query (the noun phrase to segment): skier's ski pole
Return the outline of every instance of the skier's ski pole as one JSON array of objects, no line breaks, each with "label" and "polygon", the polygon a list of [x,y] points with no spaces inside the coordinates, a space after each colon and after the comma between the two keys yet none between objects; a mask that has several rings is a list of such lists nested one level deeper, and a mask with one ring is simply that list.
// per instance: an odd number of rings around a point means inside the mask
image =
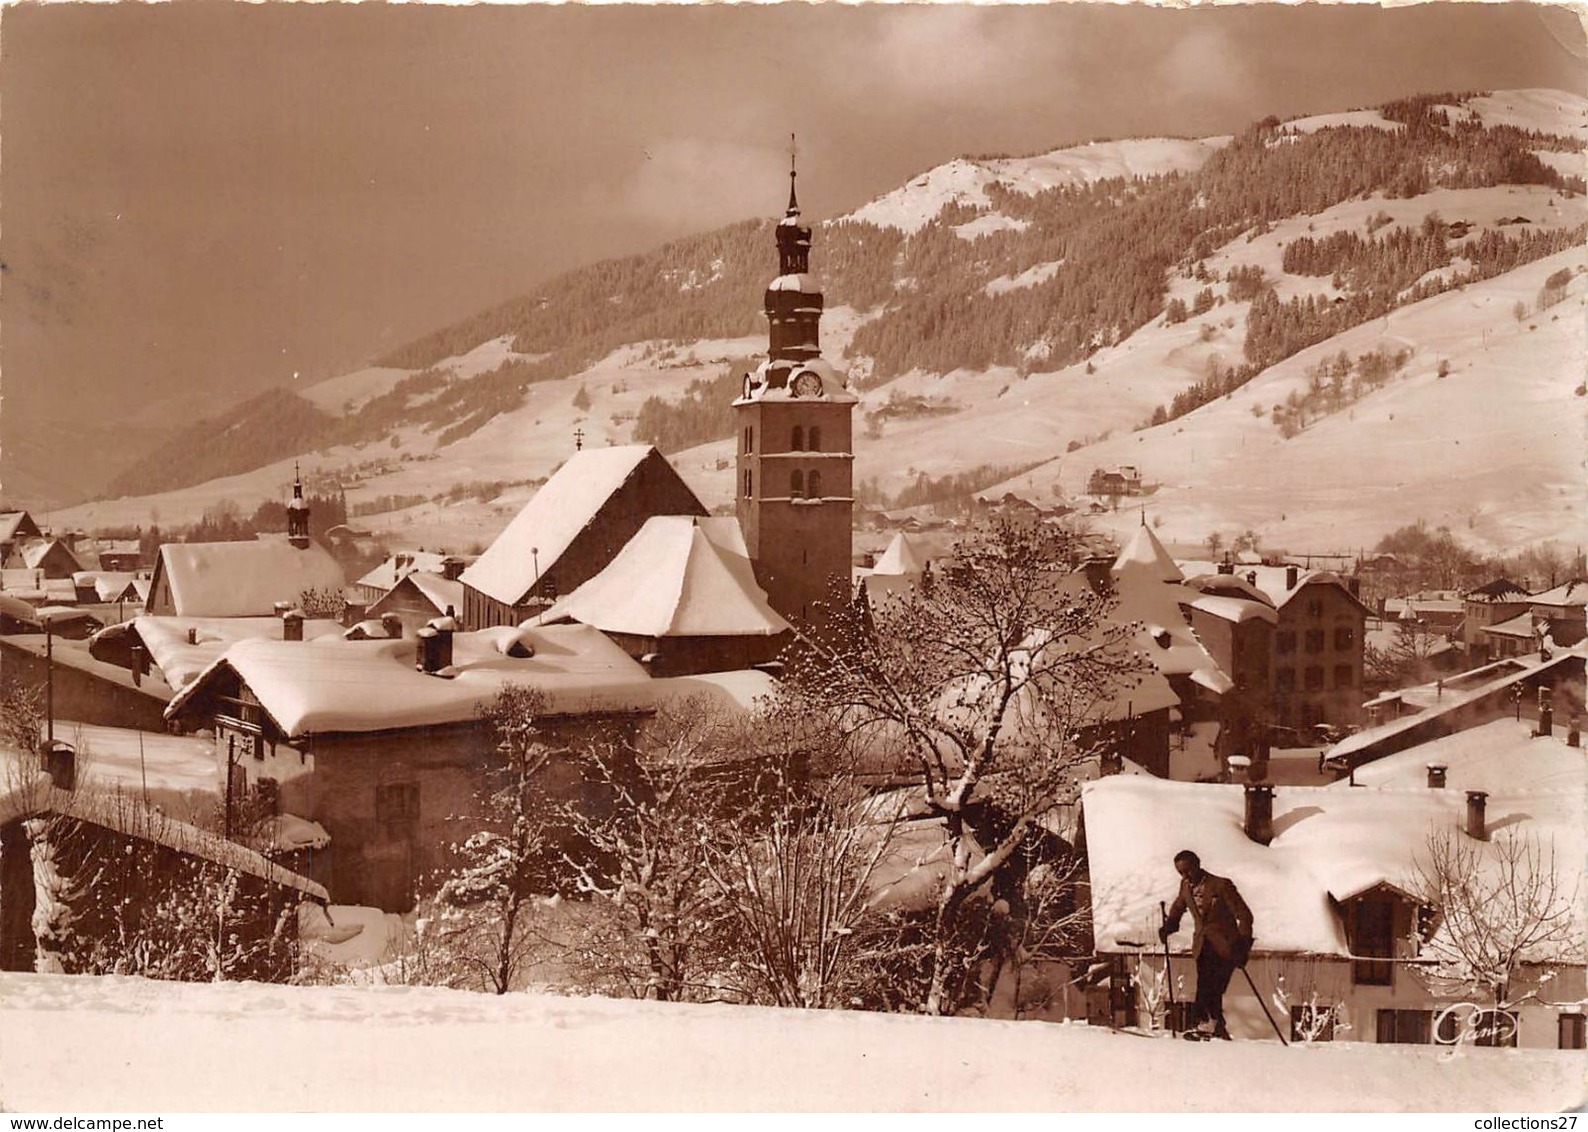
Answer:
[{"label": "skier's ski pole", "polygon": [[[1170,954],[1168,940],[1165,936],[1163,942],[1165,961],[1165,977],[1171,1010],[1171,1018],[1179,1013],[1174,991],[1174,985],[1170,961]],[[1165,902],[1160,901],[1160,912],[1162,925],[1167,926],[1167,915]],[[1172,1024],[1169,1028],[1174,1033],[1174,1028]]]},{"label": "skier's ski pole", "polygon": [[1269,1021],[1282,1045],[1288,1046],[1288,1042],[1279,1027],[1262,996],[1258,991],[1246,967],[1242,965],[1240,969],[1245,977],[1263,1012]]}]

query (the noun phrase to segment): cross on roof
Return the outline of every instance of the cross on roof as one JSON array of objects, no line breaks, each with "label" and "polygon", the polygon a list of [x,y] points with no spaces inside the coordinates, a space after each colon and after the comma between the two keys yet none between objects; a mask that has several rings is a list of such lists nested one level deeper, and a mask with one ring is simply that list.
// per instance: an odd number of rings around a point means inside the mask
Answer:
[{"label": "cross on roof", "polygon": [[574,435],[576,451],[582,450],[582,443],[584,438],[584,434],[582,428],[576,428]]}]

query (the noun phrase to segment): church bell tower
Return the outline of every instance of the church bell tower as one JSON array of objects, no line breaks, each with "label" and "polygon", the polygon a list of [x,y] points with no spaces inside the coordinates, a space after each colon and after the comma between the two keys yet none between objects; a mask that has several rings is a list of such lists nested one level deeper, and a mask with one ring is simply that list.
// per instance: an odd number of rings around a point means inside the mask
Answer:
[{"label": "church bell tower", "polygon": [[780,272],[765,291],[764,309],[769,325],[768,359],[743,378],[741,395],[733,402],[738,429],[736,511],[757,578],[775,609],[792,623],[820,631],[826,606],[839,593],[847,600],[851,573],[853,489],[852,412],[858,401],[841,372],[820,356],[819,331],[825,298],[809,268],[812,230],[802,224],[795,185],[797,174],[791,159],[789,204],[775,230]]}]

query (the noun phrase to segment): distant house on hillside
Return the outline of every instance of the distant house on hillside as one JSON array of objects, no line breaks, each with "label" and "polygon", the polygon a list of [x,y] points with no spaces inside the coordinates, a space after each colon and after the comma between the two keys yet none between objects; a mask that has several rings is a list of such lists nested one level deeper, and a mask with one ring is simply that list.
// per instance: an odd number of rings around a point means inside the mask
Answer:
[{"label": "distant house on hillside", "polygon": [[463,624],[466,629],[516,625],[548,609],[560,596],[569,594],[606,567],[652,515],[708,516],[708,511],[655,447],[638,445],[580,450],[555,473],[489,547],[459,578],[464,587]]},{"label": "distant house on hillside", "polygon": [[1111,469],[1095,468],[1088,480],[1087,493],[1094,496],[1130,496],[1142,494],[1143,488],[1143,480],[1139,468],[1127,465]]},{"label": "distant house on hillside", "polygon": [[274,616],[278,603],[298,604],[301,595],[310,591],[331,592],[340,597],[346,579],[341,566],[323,547],[311,541],[300,547],[278,536],[263,536],[253,541],[210,543],[168,543],[161,546],[151,582],[147,613],[160,616],[224,618]]},{"label": "distant house on hillside", "polygon": [[737,518],[651,517],[605,569],[555,604],[540,620],[545,624],[573,620],[602,630],[655,675],[678,676],[746,668],[774,660],[790,639],[790,626],[770,605],[755,577]]}]

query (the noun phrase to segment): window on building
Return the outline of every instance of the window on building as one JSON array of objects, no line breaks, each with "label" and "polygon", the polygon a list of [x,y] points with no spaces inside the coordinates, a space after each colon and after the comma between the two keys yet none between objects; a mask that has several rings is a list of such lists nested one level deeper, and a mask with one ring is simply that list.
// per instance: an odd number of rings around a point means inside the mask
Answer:
[{"label": "window on building", "polygon": [[1275,670],[1275,691],[1280,694],[1287,694],[1295,691],[1295,668],[1281,667]]},{"label": "window on building", "polygon": [[1314,1041],[1333,1041],[1335,1034],[1335,1011],[1332,1005],[1315,1005],[1309,1004],[1292,1005],[1290,1009],[1291,1019],[1291,1042]]},{"label": "window on building", "polygon": [[809,497],[813,499],[818,499],[822,498],[821,474],[816,470],[811,470],[809,474]]},{"label": "window on building", "polygon": [[1324,687],[1324,670],[1322,666],[1308,666],[1305,671],[1305,688],[1309,691],[1321,691]]},{"label": "window on building", "polygon": [[1296,651],[1297,636],[1294,630],[1276,631],[1275,638],[1276,652],[1280,654],[1290,654]]},{"label": "window on building", "polygon": [[1559,1017],[1559,1049],[1584,1049],[1588,1044],[1584,1042],[1588,1035],[1588,1017],[1581,1013],[1561,1013]]},{"label": "window on building", "polygon": [[375,789],[375,816],[378,829],[385,839],[406,840],[414,834],[419,818],[420,792],[417,782],[397,782],[377,785]]},{"label": "window on building", "polygon": [[791,451],[804,451],[804,431],[802,426],[797,425],[793,427],[791,442]]},{"label": "window on building", "polygon": [[1376,1021],[1376,1040],[1381,1044],[1429,1044],[1431,1039],[1432,1013],[1428,1010],[1394,1009],[1385,1008],[1377,1010]]},{"label": "window on building", "polygon": [[1355,638],[1355,629],[1351,626],[1339,626],[1334,631],[1334,646],[1337,651],[1346,651],[1354,648]]},{"label": "window on building", "polygon": [[1321,599],[1312,599],[1307,602],[1306,610],[1309,617],[1314,619],[1321,618],[1323,614],[1323,603]]},{"label": "window on building", "polygon": [[1391,899],[1369,895],[1351,903],[1347,908],[1346,925],[1350,949],[1354,958],[1352,971],[1354,982],[1359,985],[1389,986],[1393,984],[1393,968],[1395,905]]},{"label": "window on building", "polygon": [[1336,665],[1333,672],[1334,685],[1335,689],[1348,689],[1354,686],[1354,670],[1350,664]]},{"label": "window on building", "polygon": [[821,433],[820,426],[816,425],[811,425],[809,431],[808,446],[808,450],[813,451],[821,451]]},{"label": "window on building", "polygon": [[1309,654],[1317,654],[1324,651],[1325,634],[1322,629],[1308,629],[1305,634],[1304,651]]},{"label": "window on building", "polygon": [[804,475],[802,471],[796,469],[791,473],[790,482],[790,494],[791,498],[799,499],[804,497]]},{"label": "window on building", "polygon": [[752,496],[752,471],[746,468],[743,473],[743,495],[746,499]]}]

